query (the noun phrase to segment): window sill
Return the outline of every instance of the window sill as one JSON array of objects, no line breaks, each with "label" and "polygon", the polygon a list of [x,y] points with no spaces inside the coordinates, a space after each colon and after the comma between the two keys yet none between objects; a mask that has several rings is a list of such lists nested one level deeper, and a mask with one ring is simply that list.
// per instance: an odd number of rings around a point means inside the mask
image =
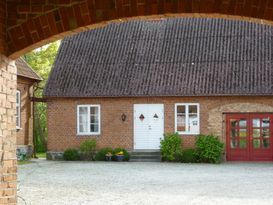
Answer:
[{"label": "window sill", "polygon": [[20,127],[16,127],[16,131],[19,131],[23,129]]},{"label": "window sill", "polygon": [[199,133],[190,133],[176,132],[180,135],[189,136],[196,136],[201,134]]},{"label": "window sill", "polygon": [[77,136],[80,137],[95,137],[100,135],[102,133],[84,133],[86,134],[77,133]]}]

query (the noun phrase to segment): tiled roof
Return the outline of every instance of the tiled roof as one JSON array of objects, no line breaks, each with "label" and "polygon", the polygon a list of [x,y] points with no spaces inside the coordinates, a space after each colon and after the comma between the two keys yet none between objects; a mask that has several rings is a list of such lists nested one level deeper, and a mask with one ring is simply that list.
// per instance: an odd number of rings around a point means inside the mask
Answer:
[{"label": "tiled roof", "polygon": [[33,70],[32,69],[22,58],[18,58],[15,62],[15,63],[17,67],[17,75],[20,76],[31,79],[38,81],[40,81],[43,79]]},{"label": "tiled roof", "polygon": [[187,96],[248,95],[273,95],[273,30],[272,26],[236,20],[188,18],[180,18],[178,19],[165,19],[158,21],[134,21],[106,26],[106,27],[81,33],[63,40],[56,60],[45,90],[44,95],[48,97],[111,97],[134,96]]}]

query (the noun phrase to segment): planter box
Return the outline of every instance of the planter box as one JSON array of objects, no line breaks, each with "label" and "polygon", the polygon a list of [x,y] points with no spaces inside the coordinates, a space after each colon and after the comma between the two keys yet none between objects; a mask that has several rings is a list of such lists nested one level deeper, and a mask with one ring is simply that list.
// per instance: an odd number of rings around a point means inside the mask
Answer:
[{"label": "planter box", "polygon": [[118,163],[119,162],[123,161],[124,157],[124,155],[116,155],[117,159]]}]

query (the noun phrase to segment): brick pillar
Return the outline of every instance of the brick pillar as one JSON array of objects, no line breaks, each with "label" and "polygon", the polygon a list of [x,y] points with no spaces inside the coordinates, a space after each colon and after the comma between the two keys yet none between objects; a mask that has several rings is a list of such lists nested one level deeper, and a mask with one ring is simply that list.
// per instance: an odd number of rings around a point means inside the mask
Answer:
[{"label": "brick pillar", "polygon": [[0,181],[0,204],[16,204],[17,200],[17,182],[16,184],[17,176],[16,143],[15,119],[16,105],[16,68],[14,60],[9,59],[0,53],[0,160]]}]

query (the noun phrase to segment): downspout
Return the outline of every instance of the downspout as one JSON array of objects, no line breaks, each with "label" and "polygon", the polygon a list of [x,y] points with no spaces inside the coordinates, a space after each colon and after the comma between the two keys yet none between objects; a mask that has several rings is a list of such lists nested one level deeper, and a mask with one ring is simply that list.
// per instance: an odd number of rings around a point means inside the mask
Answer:
[{"label": "downspout", "polygon": [[[33,138],[33,158],[37,158],[36,153],[36,147],[37,143],[35,133],[35,100],[31,101],[33,102],[32,108],[33,118],[33,126],[32,130]],[[39,88],[40,90],[40,87],[38,87],[39,82],[35,82],[37,83],[34,83],[33,88],[33,90],[32,97],[36,97],[35,96],[35,90],[36,92]],[[36,98],[32,98],[34,99]]]}]

